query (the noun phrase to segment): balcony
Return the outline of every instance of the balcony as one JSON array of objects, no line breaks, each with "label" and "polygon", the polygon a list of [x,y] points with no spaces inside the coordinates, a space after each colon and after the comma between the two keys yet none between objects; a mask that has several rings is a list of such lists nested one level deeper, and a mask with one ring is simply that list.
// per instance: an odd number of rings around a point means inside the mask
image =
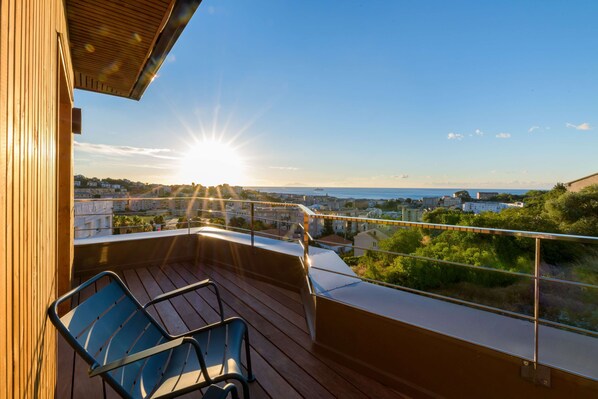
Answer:
[{"label": "balcony", "polygon": [[[248,320],[257,379],[252,388],[252,397],[288,398],[364,397],[387,398],[416,397],[596,397],[598,391],[598,345],[595,332],[542,319],[538,311],[539,296],[535,298],[534,315],[518,314],[481,304],[367,279],[356,275],[334,251],[312,246],[319,241],[308,233],[290,234],[282,240],[252,230],[199,227],[188,219],[176,230],[100,236],[75,241],[75,274],[78,282],[106,268],[117,271],[142,302],[161,293],[207,277],[212,278],[222,289],[226,316],[238,315]],[[205,293],[192,293],[155,309],[157,318],[174,334],[215,320],[214,298]],[[86,367],[62,342],[60,348],[59,397],[77,398],[92,395],[112,397],[113,393],[99,381],[87,378]],[[298,207],[300,219],[291,221],[299,230],[310,231],[317,220],[326,216],[307,212],[293,204],[244,203],[252,226],[256,206]],[[538,245],[545,240],[557,239],[594,243],[593,238],[493,230],[476,228],[475,234],[529,235]],[[530,277],[532,290],[540,294],[539,283],[558,282],[535,271]],[[393,222],[345,217],[356,223],[380,224]],[[449,230],[470,229],[462,226],[425,226]],[[405,227],[419,227],[418,223],[396,222]],[[574,286],[584,289],[594,288],[574,281]]]}]

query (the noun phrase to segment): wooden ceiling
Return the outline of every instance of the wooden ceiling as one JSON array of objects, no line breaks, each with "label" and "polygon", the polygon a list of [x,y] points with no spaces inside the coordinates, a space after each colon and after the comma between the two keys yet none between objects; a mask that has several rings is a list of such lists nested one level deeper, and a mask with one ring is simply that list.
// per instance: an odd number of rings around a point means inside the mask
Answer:
[{"label": "wooden ceiling", "polygon": [[66,4],[73,69],[76,88],[135,99],[139,99],[151,81],[178,37],[202,0],[66,0]]}]

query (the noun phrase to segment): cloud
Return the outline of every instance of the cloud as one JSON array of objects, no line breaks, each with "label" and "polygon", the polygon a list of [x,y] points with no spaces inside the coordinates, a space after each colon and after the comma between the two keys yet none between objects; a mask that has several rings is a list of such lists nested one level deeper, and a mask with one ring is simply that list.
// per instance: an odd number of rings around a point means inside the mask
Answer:
[{"label": "cloud", "polygon": [[528,131],[530,133],[535,132],[533,131],[538,130],[542,128],[539,126],[533,126],[529,128]]},{"label": "cloud", "polygon": [[177,157],[170,155],[173,151],[169,149],[135,147],[127,146],[120,146],[104,144],[99,144],[85,143],[74,141],[74,150],[87,153],[114,156],[144,156],[162,159],[179,159]]},{"label": "cloud", "polygon": [[452,133],[448,133],[447,139],[452,140],[461,140],[465,137],[461,134],[457,133],[450,132]]},{"label": "cloud", "polygon": [[273,169],[282,170],[295,171],[300,169],[296,167],[286,166],[271,166],[268,168]]},{"label": "cloud", "polygon": [[511,134],[509,133],[500,133],[496,135],[497,138],[502,139],[507,139],[511,137]]},{"label": "cloud", "polygon": [[577,125],[570,123],[566,123],[566,127],[569,128],[573,128],[577,130],[587,131],[592,129],[589,123],[585,122],[578,125]]},{"label": "cloud", "polygon": [[479,136],[483,136],[484,134],[484,132],[479,129],[476,129],[475,131],[475,135]]},{"label": "cloud", "polygon": [[167,64],[168,63],[172,63],[176,61],[176,56],[173,54],[169,54],[166,59]]},{"label": "cloud", "polygon": [[394,175],[393,178],[406,179],[410,176],[406,174],[400,174],[398,175]]}]

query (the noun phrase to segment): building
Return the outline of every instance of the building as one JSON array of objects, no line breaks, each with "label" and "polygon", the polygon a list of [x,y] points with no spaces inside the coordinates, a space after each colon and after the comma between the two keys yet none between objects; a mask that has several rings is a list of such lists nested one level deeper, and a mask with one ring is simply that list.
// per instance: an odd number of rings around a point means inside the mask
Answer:
[{"label": "building", "polygon": [[462,199],[459,197],[443,196],[440,201],[441,206],[447,208],[460,208],[462,204]]},{"label": "building", "polygon": [[420,208],[416,208],[402,207],[401,210],[401,219],[402,221],[413,222],[419,222],[423,221],[423,218],[424,210]]},{"label": "building", "polygon": [[388,236],[384,233],[378,229],[373,228],[368,230],[361,232],[355,235],[354,240],[354,256],[363,256],[368,249],[377,249],[380,241],[388,238]]},{"label": "building", "polygon": [[[4,254],[0,273],[0,306],[2,315],[0,323],[0,398],[66,397],[57,390],[57,331],[48,322],[46,310],[50,301],[70,290],[73,282],[74,236],[74,210],[73,133],[81,133],[81,110],[74,108],[74,88],[139,100],[199,4],[199,0],[155,1],[139,2],[131,13],[131,2],[93,1],[69,0],[45,0],[41,1],[1,0],[0,5],[0,148],[0,183],[3,193],[0,198],[0,232],[0,253]],[[91,182],[89,187],[97,187],[97,183]]]},{"label": "building", "polygon": [[112,235],[113,217],[113,201],[94,201],[92,202],[75,202],[74,213],[74,238],[76,239],[106,236]]},{"label": "building", "polygon": [[591,185],[598,185],[598,173],[596,173],[591,175],[566,183],[567,190],[573,192],[579,192],[584,188]]},{"label": "building", "polygon": [[441,199],[440,197],[426,197],[422,198],[422,206],[427,209],[433,209],[439,206]]},{"label": "building", "polygon": [[486,200],[494,198],[500,194],[497,192],[477,192],[476,199],[481,200]]},{"label": "building", "polygon": [[483,212],[492,212],[497,213],[509,207],[509,205],[505,203],[493,202],[485,201],[487,202],[467,202],[463,204],[462,208],[464,212],[471,212],[475,214],[479,214]]},{"label": "building", "polygon": [[347,252],[352,249],[353,242],[342,237],[336,234],[332,234],[319,238],[317,242],[323,248],[329,249],[339,254]]}]

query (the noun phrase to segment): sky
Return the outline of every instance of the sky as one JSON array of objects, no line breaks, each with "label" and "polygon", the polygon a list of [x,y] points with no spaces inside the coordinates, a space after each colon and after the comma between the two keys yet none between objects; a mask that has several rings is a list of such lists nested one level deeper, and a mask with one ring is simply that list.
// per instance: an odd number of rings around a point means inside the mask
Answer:
[{"label": "sky", "polygon": [[223,183],[248,186],[407,187],[545,188],[598,172],[598,1],[566,1],[544,0],[458,1],[397,0],[381,1],[204,0],[140,102],[76,90],[75,106],[83,108],[83,134],[75,137],[75,173],[99,177],[123,178],[161,184],[197,183],[207,185]]}]

